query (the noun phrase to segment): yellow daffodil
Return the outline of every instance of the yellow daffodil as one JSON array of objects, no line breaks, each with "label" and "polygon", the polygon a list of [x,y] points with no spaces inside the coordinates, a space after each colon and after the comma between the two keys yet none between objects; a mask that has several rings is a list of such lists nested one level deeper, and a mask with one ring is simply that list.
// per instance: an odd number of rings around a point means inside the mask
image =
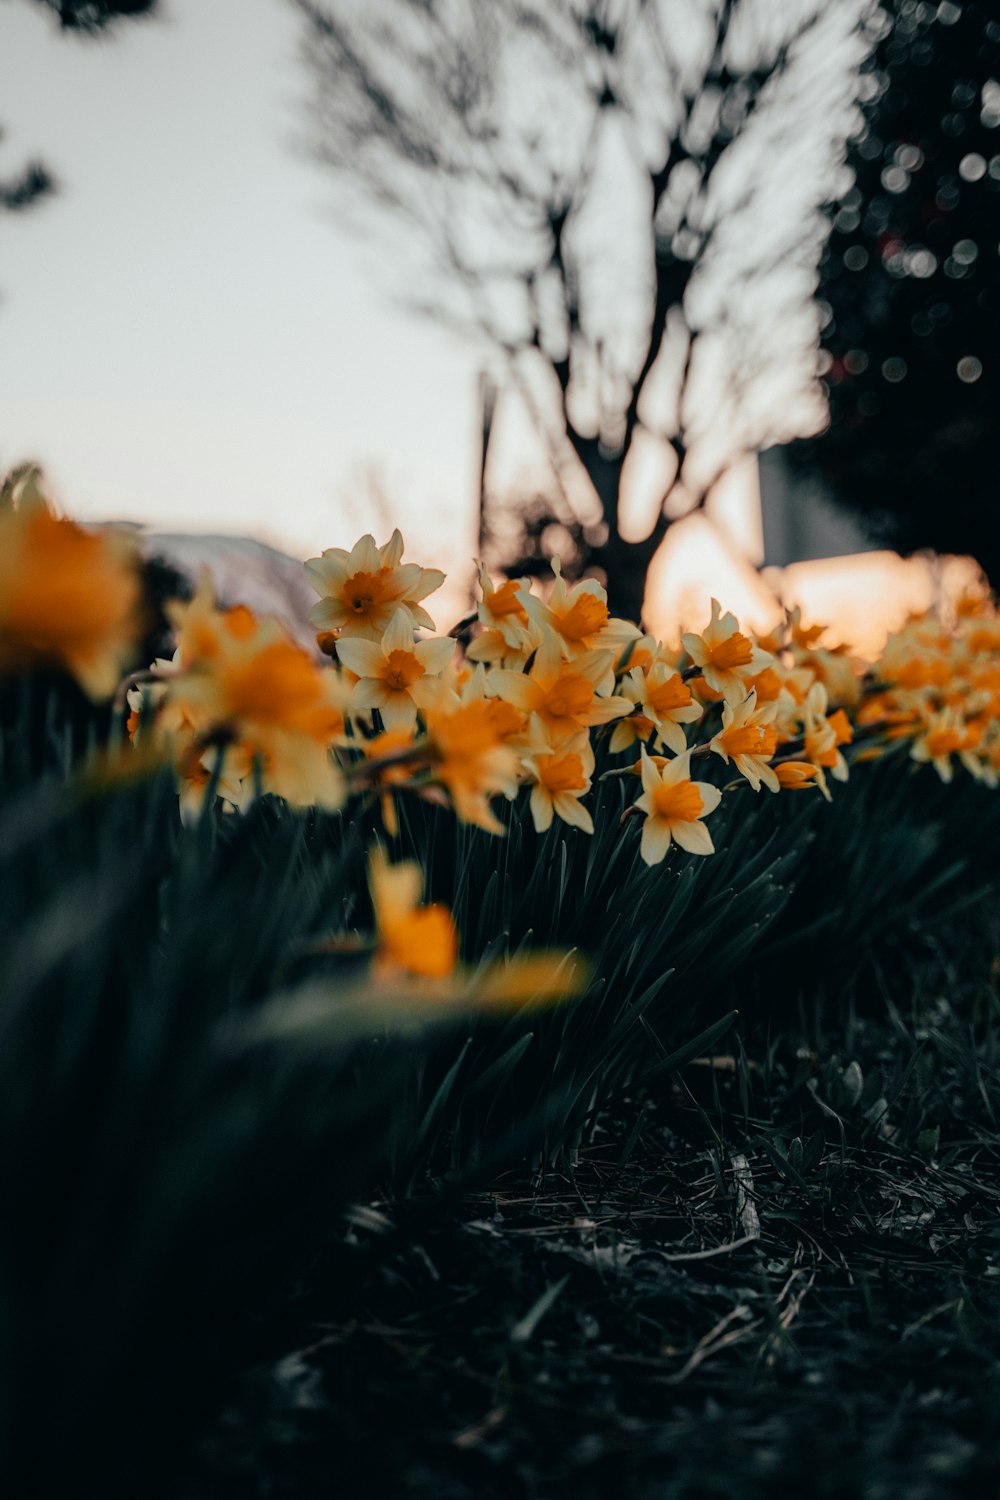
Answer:
[{"label": "yellow daffodil", "polygon": [[715,810],[721,799],[720,790],[709,783],[693,781],[690,776],[690,751],[668,761],[660,771],[643,749],[641,753],[641,775],[643,790],[635,805],[645,816],[640,845],[641,856],[646,864],[651,866],[662,862],[672,841],[690,853],[707,856],[715,851],[711,836],[701,820]]},{"label": "yellow daffodil", "polygon": [[959,754],[965,750],[966,734],[964,721],[960,713],[951,708],[930,714],[922,732],[916,736],[910,750],[911,758],[919,762],[928,762],[933,765],[942,781],[949,782],[953,779],[952,756]]},{"label": "yellow daffodil", "polygon": [[636,696],[642,715],[654,725],[658,742],[666,746],[673,754],[682,754],[687,747],[686,735],[682,725],[699,721],[703,712],[702,706],[694,702],[692,692],[679,673],[662,662],[655,662],[645,671],[638,667],[633,669],[626,680],[631,686],[631,690],[624,689],[629,697]]},{"label": "yellow daffodil", "polygon": [[504,830],[489,806],[491,797],[502,794],[512,800],[517,790],[518,755],[507,741],[515,725],[519,730],[525,719],[513,720],[494,700],[483,697],[462,698],[444,684],[431,681],[421,685],[420,708],[427,728],[433,777],[447,790],[458,817],[496,834]]},{"label": "yellow daffodil", "polygon": [[429,639],[415,643],[410,615],[404,608],[398,608],[379,642],[358,638],[343,638],[338,644],[338,659],[359,678],[353,689],[351,703],[357,709],[378,709],[386,729],[407,729],[416,723],[417,707],[412,694],[413,685],[428,675],[435,676],[444,670],[453,655],[455,644],[450,637]]},{"label": "yellow daffodil", "polygon": [[763,783],[772,792],[778,792],[780,783],[775,770],[768,764],[777,750],[777,734],[772,725],[777,706],[771,703],[758,708],[755,692],[751,692],[741,704],[728,703],[723,707],[722,727],[710,742],[710,748],[727,762],[731,761],[757,793]]},{"label": "yellow daffodil", "polygon": [[631,712],[633,705],[627,698],[600,695],[599,688],[607,679],[613,663],[613,652],[588,650],[569,661],[564,660],[560,638],[546,626],[531,669],[527,674],[498,669],[491,676],[493,692],[526,714],[537,714],[554,747],[579,734],[580,729],[609,722]]},{"label": "yellow daffodil", "polygon": [[110,529],[85,530],[71,521],[56,517],[41,497],[35,470],[12,488],[19,503],[0,509],[0,672],[53,668],[69,672],[92,699],[111,698],[129,664],[142,630],[141,588],[137,553],[129,537]]},{"label": "yellow daffodil", "polygon": [[[209,582],[204,578],[193,601],[168,607],[179,634],[180,670],[168,681],[163,712],[167,728],[186,721],[202,741],[237,746],[244,761],[255,767],[264,788],[298,806],[316,805],[336,810],[346,796],[343,779],[331,756],[331,746],[344,732],[344,690],[332,668],[320,668],[285,632],[275,619],[257,619],[248,609],[213,610]],[[227,748],[227,758],[238,753]]]},{"label": "yellow daffodil", "polygon": [[415,564],[402,564],[404,541],[397,528],[388,542],[379,548],[370,534],[362,537],[350,551],[333,547],[305,564],[306,575],[321,599],[310,613],[310,619],[320,632],[339,631],[345,637],[379,641],[399,608],[407,610],[413,628],[435,629],[434,623],[418,602],[440,587],[446,575],[436,569],[424,569]]},{"label": "yellow daffodil", "polygon": [[781,790],[797,791],[813,787],[817,784],[818,768],[810,762],[789,760],[777,763],[773,768]]},{"label": "yellow daffodil", "polygon": [[780,699],[783,688],[782,680],[774,666],[768,666],[758,673],[746,679],[747,691],[755,691],[757,704],[761,705],[772,702],[777,703]]},{"label": "yellow daffodil", "polygon": [[450,911],[441,903],[422,905],[423,875],[419,865],[413,860],[390,865],[381,850],[375,850],[369,860],[369,882],[377,932],[376,967],[384,971],[397,971],[427,979],[440,979],[453,974],[458,957],[458,936]]},{"label": "yellow daffodil", "polygon": [[[609,743],[609,749],[612,754],[618,754],[633,748],[635,744],[648,744],[658,726],[637,708],[631,714],[615,723]],[[623,696],[632,699],[629,681],[626,679],[621,685]]]},{"label": "yellow daffodil", "polygon": [[[552,564],[555,579],[547,601],[528,595],[524,598],[525,607],[538,627],[552,631],[559,640],[564,655],[570,659],[597,650],[618,653],[627,642],[640,640],[641,632],[631,621],[610,617],[606,591],[596,579],[586,578],[569,587],[563,578],[560,559],[554,558]],[[613,677],[613,658],[609,668]]]},{"label": "yellow daffodil", "polygon": [[483,597],[476,610],[482,631],[470,644],[466,652],[470,660],[501,664],[512,668],[525,660],[538,645],[541,633],[525,608],[525,600],[530,593],[530,579],[508,579],[495,588],[484,563],[480,564],[479,577]]},{"label": "yellow daffodil", "polygon": [[679,666],[678,653],[650,635],[642,635],[637,638],[628,640],[618,654],[614,668],[616,677],[622,677],[637,668],[647,673],[655,664],[663,664],[675,672]]},{"label": "yellow daffodil", "polygon": [[[589,793],[594,767],[594,756],[588,733],[584,732],[554,751],[547,747],[526,760],[531,785],[530,808],[535,829],[540,833],[550,828],[554,817],[587,833],[593,833],[593,821],[590,812],[580,804],[580,798]],[[536,717],[533,721],[537,733],[541,734],[541,727]]]},{"label": "yellow daffodil", "polygon": [[839,746],[849,741],[850,733],[844,739],[844,729],[847,724],[846,715],[839,711],[839,717],[827,717],[828,700],[825,686],[817,680],[810,689],[803,706],[803,740],[804,758],[817,767],[817,782],[824,797],[831,800],[825,773],[828,769],[835,779],[842,782],[848,779],[849,769]]},{"label": "yellow daffodil", "polygon": [[682,635],[682,644],[693,665],[701,669],[705,681],[712,690],[723,695],[729,701],[741,702],[745,697],[748,689],[747,678],[754,676],[773,664],[767,653],[754,645],[749,637],[740,631],[738,619],[730,613],[721,616],[719,602],[713,598],[711,602],[711,616],[709,624],[701,634],[689,632]]}]

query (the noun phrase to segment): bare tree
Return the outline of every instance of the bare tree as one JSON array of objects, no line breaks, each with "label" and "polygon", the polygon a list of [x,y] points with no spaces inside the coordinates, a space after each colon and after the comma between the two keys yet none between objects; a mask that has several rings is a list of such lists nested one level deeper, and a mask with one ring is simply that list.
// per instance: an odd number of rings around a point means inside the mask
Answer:
[{"label": "bare tree", "polygon": [[[392,220],[394,257],[404,261],[421,309],[469,328],[492,350],[499,377],[519,392],[545,440],[564,512],[588,528],[616,610],[640,617],[647,569],[674,513],[697,505],[736,455],[817,427],[823,415],[814,366],[819,332],[812,298],[826,224],[822,205],[837,196],[846,140],[858,121],[857,80],[878,10],[871,0],[298,0],[293,0],[304,21],[304,49],[314,86],[309,145],[320,160],[360,190],[352,201]],[[647,473],[647,536],[628,541],[623,505],[640,469]]]},{"label": "bare tree", "polygon": [[[61,30],[86,35],[95,35],[114,22],[123,18],[136,18],[155,12],[158,0],[34,0],[35,5],[52,12]],[[18,212],[33,206],[56,189],[56,180],[42,161],[32,160],[0,176],[0,212]],[[4,135],[0,129],[0,141]]]}]

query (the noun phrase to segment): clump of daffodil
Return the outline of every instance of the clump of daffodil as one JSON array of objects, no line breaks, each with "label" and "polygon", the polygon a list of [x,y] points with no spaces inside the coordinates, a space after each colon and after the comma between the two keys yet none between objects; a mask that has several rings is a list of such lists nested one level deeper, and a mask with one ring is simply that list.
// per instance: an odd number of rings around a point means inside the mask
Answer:
[{"label": "clump of daffodil", "polygon": [[343,637],[380,641],[399,608],[408,614],[412,630],[423,628],[434,631],[434,622],[419,603],[442,585],[445,575],[439,570],[401,563],[405,541],[397,528],[388,542],[379,548],[369,533],[356,542],[351,551],[333,547],[305,563],[306,575],[321,599],[309,615],[320,634],[336,632]]},{"label": "clump of daffodil", "polygon": [[[595,773],[593,733],[608,725],[613,755],[642,747],[636,764],[607,774],[641,776],[642,859],[657,864],[672,841],[699,855],[713,852],[704,820],[718,806],[719,790],[691,776],[691,756],[719,755],[756,789],[830,791],[827,778],[846,779],[844,749],[860,731],[856,760],[876,759],[905,739],[915,761],[928,760],[946,778],[957,763],[991,786],[1000,782],[1000,616],[988,598],[960,610],[947,628],[932,611],[906,622],[865,677],[842,647],[827,645],[823,626],[804,625],[797,609],[756,641],[714,600],[705,631],[685,634],[676,651],[609,613],[606,591],[593,579],[567,585],[557,560],[548,596],[535,595],[525,577],[495,584],[482,566],[474,637],[461,655],[453,638],[416,640],[416,628],[432,624],[418,603],[444,579],[440,572],[403,564],[399,531],[381,548],[366,535],[349,552],[332,548],[306,566],[322,598],[312,614],[320,650],[338,664],[323,669],[279,629],[243,607],[220,611],[206,583],[188,605],[173,608],[179,646],[173,662],[158,662],[128,696],[130,737],[145,746],[148,732],[169,739],[186,809],[197,810],[211,785],[226,807],[243,808],[261,788],[301,805],[339,806],[350,790],[380,798],[385,829],[396,833],[396,798],[405,791],[451,807],[459,819],[502,833],[494,802],[526,790],[533,824],[541,832],[558,820],[592,833],[593,817],[584,803]],[[707,742],[689,745],[690,726],[705,719]]]},{"label": "clump of daffodil", "polygon": [[702,820],[717,808],[721,799],[721,791],[709,783],[692,780],[690,773],[691,751],[658,765],[642,749],[640,771],[643,790],[635,805],[645,816],[640,845],[641,858],[650,866],[661,863],[672,841],[692,854],[707,855],[714,853],[713,840]]},{"label": "clump of daffodil", "polygon": [[41,490],[39,470],[29,469],[7,481],[0,497],[0,672],[21,672],[51,667],[71,674],[91,699],[111,698],[129,664],[142,631],[141,587],[137,552],[129,537],[111,528],[87,530],[54,514]]},{"label": "clump of daffodil", "polygon": [[737,618],[729,612],[722,616],[720,603],[714,597],[711,602],[711,619],[702,633],[688,632],[682,635],[682,644],[694,667],[699,668],[708,688],[725,697],[727,701],[740,702],[745,698],[749,687],[747,679],[759,673],[772,663],[768,654],[753,644],[752,640],[740,630]]}]

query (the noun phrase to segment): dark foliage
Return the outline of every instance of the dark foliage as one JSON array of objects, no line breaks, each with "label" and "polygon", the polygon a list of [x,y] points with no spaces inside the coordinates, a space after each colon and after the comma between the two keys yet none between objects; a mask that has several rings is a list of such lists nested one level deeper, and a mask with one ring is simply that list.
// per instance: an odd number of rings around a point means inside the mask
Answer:
[{"label": "dark foliage", "polygon": [[857,511],[878,538],[906,550],[923,547],[976,555],[995,585],[1000,579],[1000,526],[996,497],[996,414],[1000,401],[1000,25],[995,6],[980,1],[936,6],[893,0],[891,25],[873,57],[864,132],[851,153],[854,184],[838,207],[822,268],[820,292],[829,316],[823,337],[831,425],[823,436],[797,449],[800,462],[820,469],[842,503]]},{"label": "dark foliage", "polygon": [[159,0],[34,0],[35,4],[54,14],[61,28],[68,31],[96,33],[116,21],[122,19],[143,17],[152,14],[157,8]]},{"label": "dark foliage", "polygon": [[284,1342],[273,1322],[274,1357],[244,1374],[182,1492],[183,1500],[271,1497],[390,1494],[439,1500],[555,1500],[623,1495],[635,1500],[774,1500],[779,1497],[941,1500],[990,1488],[1000,1461],[1000,1275],[996,991],[989,965],[998,934],[978,919],[892,977],[888,1016],[859,1022],[842,993],[819,1020],[813,1003],[777,1037],[757,1025],[733,1053],[691,1065],[643,1111],[607,1116],[605,1130],[572,1172],[505,1176],[447,1221],[412,1204],[368,1210],[316,1260],[285,1308]]}]

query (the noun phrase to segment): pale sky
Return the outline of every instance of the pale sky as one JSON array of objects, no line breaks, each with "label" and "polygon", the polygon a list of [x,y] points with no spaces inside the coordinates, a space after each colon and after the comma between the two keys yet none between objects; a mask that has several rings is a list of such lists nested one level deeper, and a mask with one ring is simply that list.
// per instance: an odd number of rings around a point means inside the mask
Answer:
[{"label": "pale sky", "polygon": [[[27,159],[41,156],[61,180],[62,192],[30,213],[0,219],[0,470],[30,457],[43,463],[63,510],[81,519],[133,519],[170,532],[189,530],[253,535],[303,558],[372,529],[382,541],[394,523],[403,526],[410,558],[446,569],[451,589],[437,610],[439,623],[462,607],[476,545],[479,352],[460,337],[391,304],[370,250],[337,221],[338,187],[301,150],[307,84],[297,50],[298,20],[283,0],[162,0],[162,15],[87,43],[61,34],[38,7],[7,0],[0,5],[0,176],[11,177]],[[760,550],[750,474],[716,505],[734,549],[697,518],[674,529],[652,572],[653,620],[665,632],[706,613],[710,592],[751,616],[771,608],[765,587],[740,557]],[[519,463],[532,444],[508,408],[500,446]],[[374,465],[390,502],[386,514],[372,511],[365,475]],[[808,603],[809,571],[796,576],[796,595]],[[845,599],[844,618],[856,620],[857,607]]]},{"label": "pale sky", "polygon": [[163,528],[249,532],[301,556],[350,541],[376,523],[365,506],[364,470],[376,462],[415,555],[448,569],[468,568],[475,543],[477,354],[467,342],[394,307],[367,265],[367,249],[337,225],[337,186],[297,148],[306,85],[296,52],[297,20],[282,0],[165,0],[162,19],[124,26],[94,43],[61,36],[40,9],[9,1],[0,7],[0,174],[11,175],[28,156],[42,156],[64,184],[61,194],[23,216],[4,216],[0,232],[0,469],[29,456],[45,464],[64,509],[81,518],[137,518]]}]

